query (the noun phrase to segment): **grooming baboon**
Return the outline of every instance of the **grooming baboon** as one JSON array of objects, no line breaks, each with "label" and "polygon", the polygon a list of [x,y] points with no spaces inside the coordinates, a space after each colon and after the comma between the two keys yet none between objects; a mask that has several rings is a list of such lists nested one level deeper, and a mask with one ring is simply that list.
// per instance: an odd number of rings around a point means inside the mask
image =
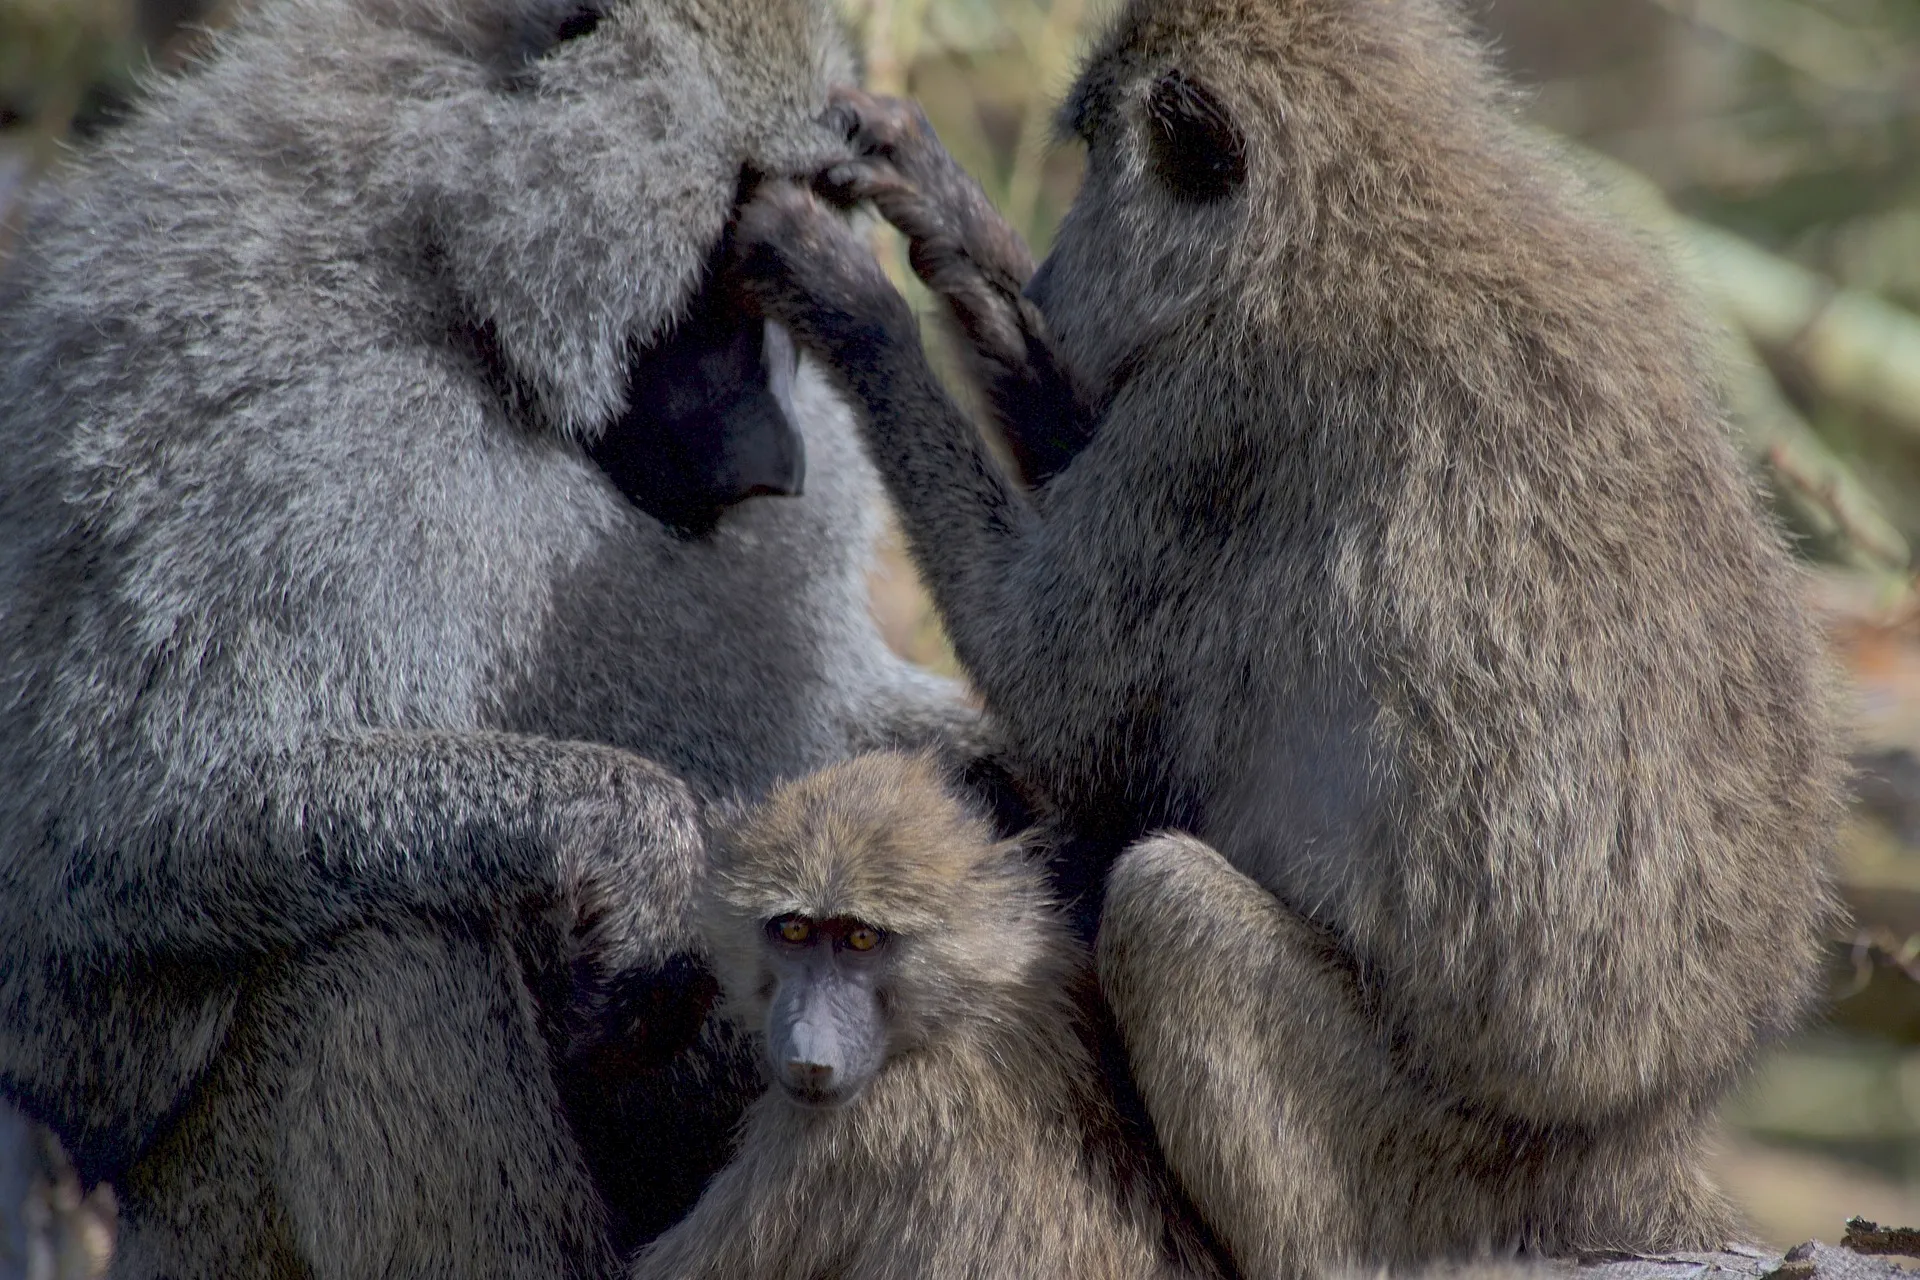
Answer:
[{"label": "grooming baboon", "polygon": [[[910,313],[857,240],[804,188],[769,186],[741,216],[740,261],[762,305],[830,363],[864,409],[866,435],[961,659],[1009,738],[1093,849],[1174,827],[1123,855],[1107,879],[1098,968],[1171,1167],[1247,1275],[1282,1275],[1500,1251],[1656,1250],[1726,1241],[1734,1221],[1700,1166],[1709,1110],[1760,1047],[1792,1023],[1812,991],[1839,777],[1827,681],[1794,571],[1741,469],[1674,286],[1638,243],[1599,216],[1512,119],[1480,52],[1439,0],[1135,0],[1097,45],[1062,114],[1088,146],[1088,175],[1048,260],[1016,296],[1018,265],[913,113],[848,94],[841,105],[865,160],[822,176],[839,197],[872,194],[915,238],[915,260],[977,340],[979,366],[1052,391],[991,395],[1016,439],[1056,434],[1071,459],[1030,498],[1003,474],[924,362]],[[1068,423],[1020,422],[1022,403]]]},{"label": "grooming baboon", "polygon": [[[703,857],[694,804],[963,720],[949,689],[888,657],[867,614],[864,575],[876,485],[824,380],[707,282],[743,182],[845,154],[816,120],[846,62],[826,1],[263,0],[191,71],[162,84],[31,198],[0,291],[0,1026],[0,1090],[55,1127],[90,1176],[119,1183],[124,1211],[119,1275],[585,1275],[610,1266],[609,1224],[645,1236],[691,1202],[754,1084],[732,1085],[728,1035],[710,1024],[693,1056],[667,1059],[701,1014],[658,984],[688,977],[689,894]],[[662,1097],[567,1093],[620,1117],[625,1203],[609,1207],[589,1181],[552,1062],[594,1011],[647,1015],[627,1049]],[[734,505],[753,493],[798,489],[797,430],[813,457],[805,496]]]},{"label": "grooming baboon", "polygon": [[699,919],[732,1014],[755,1034],[772,1087],[748,1112],[734,1161],[715,1177],[691,1214],[641,1254],[635,1278],[708,1276],[730,1280],[988,1277],[1159,1277],[1219,1274],[1152,1158],[1124,1127],[1100,1075],[1091,963],[1048,902],[1042,868],[947,791],[929,757],[887,753],[858,757],[781,788],[720,840]]}]

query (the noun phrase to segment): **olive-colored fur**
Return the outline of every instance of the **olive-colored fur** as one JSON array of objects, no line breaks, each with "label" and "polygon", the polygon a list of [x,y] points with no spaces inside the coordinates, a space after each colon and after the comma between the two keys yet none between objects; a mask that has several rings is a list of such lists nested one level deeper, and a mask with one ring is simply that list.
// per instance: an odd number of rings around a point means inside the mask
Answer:
[{"label": "olive-colored fur", "polygon": [[1088,145],[1088,176],[1048,258],[1023,288],[1019,261],[913,113],[843,94],[841,120],[864,159],[823,174],[822,191],[875,201],[912,236],[915,264],[954,307],[1010,438],[1069,441],[1030,492],[1003,473],[926,365],[910,313],[852,236],[803,188],[772,187],[744,213],[738,249],[763,305],[831,364],[864,413],[864,430],[960,658],[1017,751],[1094,851],[1149,836],[1112,868],[1099,937],[1099,974],[1171,1166],[1247,1275],[1286,1275],[1506,1251],[1655,1250],[1725,1243],[1738,1228],[1701,1168],[1713,1107],[1762,1047],[1794,1024],[1813,992],[1842,779],[1829,683],[1795,570],[1737,458],[1695,331],[1670,277],[1517,125],[1481,52],[1441,0],[1134,0],[1096,45],[1061,117]]},{"label": "olive-colored fur", "polygon": [[866,1090],[837,1110],[805,1110],[772,1089],[748,1113],[733,1162],[715,1178],[692,1214],[642,1254],[634,1280],[805,1280],[824,1275],[860,1280],[1056,1277],[1103,1280],[1219,1274],[1146,1143],[1128,1130],[1112,1101],[1098,1061],[1097,1003],[1088,958],[1049,903],[1041,867],[1015,842],[997,841],[989,824],[953,797],[928,757],[887,753],[859,757],[784,787],[740,821],[718,850],[700,918],[732,1015],[750,1029],[764,1026],[772,980],[765,960],[768,922],[789,914],[858,920],[886,931],[889,965],[881,988],[888,1028],[886,1060]]}]

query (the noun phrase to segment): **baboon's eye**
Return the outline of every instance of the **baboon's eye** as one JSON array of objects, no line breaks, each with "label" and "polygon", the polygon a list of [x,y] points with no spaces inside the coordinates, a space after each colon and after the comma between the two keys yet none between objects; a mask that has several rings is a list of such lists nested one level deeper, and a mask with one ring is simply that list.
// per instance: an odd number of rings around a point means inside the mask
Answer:
[{"label": "baboon's eye", "polygon": [[1176,70],[1164,74],[1153,88],[1148,101],[1148,140],[1152,165],[1157,174],[1177,196],[1198,202],[1209,202],[1223,198],[1246,182],[1245,139],[1221,101],[1205,86]]},{"label": "baboon's eye", "polygon": [[769,922],[768,932],[777,939],[790,944],[800,944],[808,942],[812,938],[813,928],[812,923],[804,917],[793,915],[778,918]]},{"label": "baboon's eye", "polygon": [[884,932],[876,927],[864,924],[855,924],[846,933],[846,944],[848,948],[861,952],[868,952],[879,946],[884,939]]}]

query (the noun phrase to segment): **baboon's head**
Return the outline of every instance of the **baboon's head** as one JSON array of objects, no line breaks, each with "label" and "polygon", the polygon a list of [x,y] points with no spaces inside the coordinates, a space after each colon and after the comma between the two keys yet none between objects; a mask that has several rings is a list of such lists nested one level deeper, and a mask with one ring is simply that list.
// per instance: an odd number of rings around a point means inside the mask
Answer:
[{"label": "baboon's head", "polygon": [[[758,174],[810,171],[842,145],[818,124],[829,84],[853,70],[829,0],[261,0],[233,38],[255,43],[248,57],[231,59],[259,79],[253,109],[268,118],[257,130],[295,166],[312,202],[352,204],[354,217],[373,221],[374,248],[416,267],[420,280],[443,288],[453,319],[472,324],[540,419],[553,428],[590,441],[624,408],[635,361],[696,307],[744,184]],[[766,362],[756,327],[734,362],[745,367]]]},{"label": "baboon's head", "polygon": [[1110,395],[1155,350],[1186,364],[1291,320],[1337,326],[1339,318],[1306,310],[1354,305],[1353,273],[1379,273],[1375,287],[1391,291],[1395,270],[1416,270],[1427,201],[1421,185],[1447,168],[1426,163],[1453,136],[1478,137],[1481,130],[1455,130],[1461,110],[1482,111],[1486,77],[1459,73],[1478,59],[1444,0],[1130,0],[1095,46],[1060,111],[1056,130],[1087,148],[1086,177],[1049,257],[1028,288],[1089,385]]},{"label": "baboon's head", "polygon": [[1046,955],[1044,894],[1038,873],[1017,843],[996,841],[989,824],[954,797],[928,757],[885,753],[859,757],[782,787],[721,838],[701,920],[731,1010],[764,1037],[768,1070],[787,1095],[806,1106],[840,1106],[853,1099],[889,1059],[943,1037],[965,1035],[1005,1010],[1005,997],[1034,982]]}]

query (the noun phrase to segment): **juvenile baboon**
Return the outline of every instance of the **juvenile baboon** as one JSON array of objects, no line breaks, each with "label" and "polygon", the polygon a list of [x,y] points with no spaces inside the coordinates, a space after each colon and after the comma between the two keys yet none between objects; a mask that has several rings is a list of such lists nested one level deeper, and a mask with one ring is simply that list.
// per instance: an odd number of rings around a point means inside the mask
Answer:
[{"label": "juvenile baboon", "polygon": [[883,753],[858,757],[780,788],[719,841],[699,920],[731,1013],[755,1035],[772,1088],[747,1113],[734,1160],[713,1180],[692,1213],[640,1255],[635,1278],[771,1278],[1135,1277],[1219,1274],[1156,1166],[1118,1116],[1098,1067],[1091,962],[1049,903],[1041,866],[948,792],[929,756]]},{"label": "juvenile baboon", "polygon": [[[1828,685],[1794,571],[1739,465],[1684,307],[1642,246],[1600,216],[1513,120],[1480,51],[1441,0],[1133,0],[1098,43],[1061,116],[1089,148],[1086,183],[1023,298],[1000,232],[913,112],[847,95],[841,109],[865,160],[822,176],[840,198],[870,194],[915,237],[914,260],[975,338],[978,367],[1053,390],[990,396],[1015,438],[1058,434],[1071,460],[1030,497],[1004,475],[923,360],[911,314],[858,241],[805,188],[770,186],[741,216],[739,258],[761,305],[827,361],[864,410],[865,434],[962,661],[1005,733],[1093,849],[1176,827],[1125,852],[1108,876],[1097,959],[1138,1083],[1173,1170],[1246,1275],[1285,1275],[1504,1251],[1657,1250],[1725,1242],[1735,1223],[1701,1166],[1709,1110],[1760,1048],[1793,1022],[1812,991],[1839,777]],[[1089,406],[1085,422],[1021,422],[1021,407]]]},{"label": "juvenile baboon", "polygon": [[[57,1130],[88,1174],[118,1183],[124,1210],[119,1275],[590,1275],[610,1267],[609,1207],[589,1180],[553,1063],[595,1009],[646,1015],[656,973],[694,989],[691,1008],[665,991],[635,1053],[663,1058],[701,1026],[687,909],[703,854],[695,804],[964,720],[949,690],[888,657],[865,609],[874,479],[826,382],[709,282],[743,181],[818,166],[845,149],[816,120],[846,60],[827,1],[263,0],[191,71],[164,82],[30,198],[0,290],[0,1050],[0,1091]],[[634,1137],[622,1231],[643,1236],[686,1206],[727,1150],[730,1042],[714,1023],[689,1057],[643,1062],[664,1094],[623,1117],[665,1144]],[[800,489],[797,430],[813,463],[804,495],[738,504],[753,492]]]}]

